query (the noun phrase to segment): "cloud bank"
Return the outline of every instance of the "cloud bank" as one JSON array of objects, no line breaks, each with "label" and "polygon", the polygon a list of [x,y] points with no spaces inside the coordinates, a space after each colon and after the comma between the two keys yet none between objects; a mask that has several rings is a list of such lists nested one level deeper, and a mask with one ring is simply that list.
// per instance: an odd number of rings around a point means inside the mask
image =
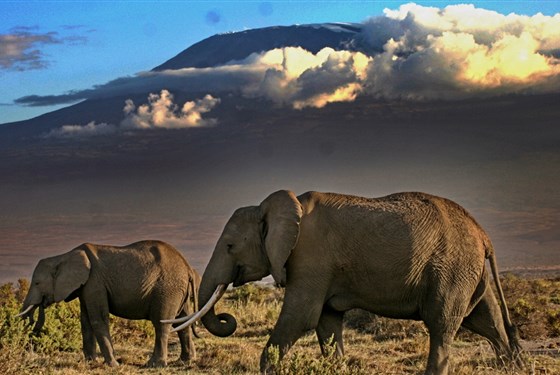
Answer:
[{"label": "cloud bank", "polygon": [[[502,14],[468,5],[453,5],[443,8],[425,7],[411,3],[394,10],[385,9],[383,16],[371,18],[364,22],[349,47],[354,50],[337,50],[325,48],[315,54],[298,47],[280,48],[253,54],[242,60],[211,68],[188,68],[173,70],[142,72],[132,77],[123,77],[87,90],[69,92],[61,95],[23,97],[16,100],[17,104],[34,106],[66,103],[79,100],[159,91],[163,88],[174,91],[219,93],[234,92],[248,98],[265,98],[280,106],[288,106],[293,108],[320,107],[333,102],[352,101],[359,95],[393,99],[425,100],[436,99],[457,99],[519,93],[539,93],[560,92],[560,16]],[[129,120],[146,125],[142,117],[150,115],[142,110]],[[154,103],[165,99],[160,96]]]},{"label": "cloud bank", "polygon": [[288,47],[286,48],[276,49],[259,54],[253,54],[238,64],[240,70],[246,67],[251,67],[262,74],[255,84],[242,87],[243,95],[251,97],[264,97],[280,105],[290,105],[298,109],[310,106],[319,108],[331,102],[352,101],[363,88],[362,86],[366,78],[366,69],[371,59],[361,52],[337,51],[331,48],[325,48],[314,54],[298,47]]},{"label": "cloud bank", "polygon": [[43,137],[48,138],[82,138],[109,135],[119,131],[135,129],[178,129],[194,127],[212,126],[217,124],[217,119],[211,118],[203,118],[202,115],[209,112],[220,103],[220,99],[207,95],[198,100],[185,102],[181,109],[173,102],[174,97],[169,91],[164,89],[158,94],[151,93],[148,97],[148,103],[137,107],[131,99],[126,100],[123,110],[125,117],[119,125],[91,122],[85,125],[64,125],[51,131]]},{"label": "cloud bank", "polygon": [[383,52],[374,57],[368,73],[369,93],[385,97],[399,97],[419,99],[461,98],[482,95],[491,95],[526,92],[560,92],[560,60],[556,57],[560,48],[560,14],[551,17],[538,14],[531,17],[513,14],[505,15],[467,5],[453,5],[443,9],[407,4],[396,10],[385,9],[385,19],[374,18],[366,22],[363,31],[364,35],[373,34],[384,24],[388,22],[393,24],[394,35],[383,45]]},{"label": "cloud bank", "polygon": [[[47,45],[58,44],[70,44],[85,43],[88,39],[84,36],[79,35],[65,36],[60,36],[58,32],[53,31],[40,33],[34,31],[34,28],[24,27],[17,27],[12,29],[6,34],[0,34],[0,70],[22,71],[48,68],[49,62],[41,49]],[[65,25],[65,30],[69,27]]]}]

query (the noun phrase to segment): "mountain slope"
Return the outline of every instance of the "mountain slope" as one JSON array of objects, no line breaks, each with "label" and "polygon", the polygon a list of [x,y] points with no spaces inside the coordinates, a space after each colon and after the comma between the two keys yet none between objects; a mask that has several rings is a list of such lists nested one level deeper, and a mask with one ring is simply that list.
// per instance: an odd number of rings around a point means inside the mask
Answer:
[{"label": "mountain slope", "polygon": [[359,48],[359,42],[355,39],[361,30],[361,24],[315,24],[309,25],[279,26],[214,35],[193,45],[169,60],[153,69],[155,71],[160,71],[168,69],[178,69],[190,67],[203,68],[222,65],[230,61],[241,60],[253,53],[284,47],[301,47],[311,52],[316,53],[324,47],[330,47],[336,50],[341,49],[347,49],[351,50]]}]

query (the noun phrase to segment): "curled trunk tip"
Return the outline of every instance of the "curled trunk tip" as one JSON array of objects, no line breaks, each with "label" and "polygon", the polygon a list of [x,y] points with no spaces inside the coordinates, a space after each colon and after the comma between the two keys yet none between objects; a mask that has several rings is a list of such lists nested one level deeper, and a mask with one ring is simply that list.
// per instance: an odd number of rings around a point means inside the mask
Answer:
[{"label": "curled trunk tip", "polygon": [[227,337],[233,334],[236,330],[237,326],[237,322],[234,316],[230,314],[226,313],[219,313],[221,314],[214,315],[216,319],[209,328],[208,322],[204,320],[207,315],[202,318],[202,322],[209,331],[216,336],[221,337]]},{"label": "curled trunk tip", "polygon": [[214,311],[214,306],[224,294],[227,288],[227,284],[219,284],[211,296],[200,310],[187,317],[162,321],[164,323],[182,323],[182,324],[173,328],[170,332],[175,332],[187,328],[199,320],[201,320],[207,329],[213,334],[217,336],[224,337],[229,336],[235,332],[237,325],[235,318],[229,314],[224,313],[216,315]]}]

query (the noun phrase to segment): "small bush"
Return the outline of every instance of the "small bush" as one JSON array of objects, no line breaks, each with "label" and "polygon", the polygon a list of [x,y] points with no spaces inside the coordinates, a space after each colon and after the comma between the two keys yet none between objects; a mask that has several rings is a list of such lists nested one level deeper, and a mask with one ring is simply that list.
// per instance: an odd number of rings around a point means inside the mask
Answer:
[{"label": "small bush", "polygon": [[355,365],[349,364],[346,359],[337,357],[335,345],[331,342],[331,345],[327,345],[325,356],[318,357],[313,357],[297,352],[287,356],[282,360],[280,360],[280,352],[278,347],[269,347],[268,352],[269,362],[274,374],[279,375],[352,375],[368,373]]},{"label": "small bush", "polygon": [[358,309],[354,309],[349,311],[345,314],[344,321],[345,326],[356,330],[360,332],[373,335],[375,340],[381,341],[386,340],[410,338],[420,334],[426,334],[426,328],[422,322],[407,320],[392,319],[381,317],[364,310]]},{"label": "small bush", "polygon": [[509,310],[513,321],[519,328],[521,338],[527,340],[534,340],[558,336],[559,332],[557,328],[557,316],[554,312],[560,310],[558,292],[560,289],[560,279],[525,279],[517,277],[511,274],[508,274],[502,278],[502,283]]},{"label": "small bush", "polygon": [[558,310],[549,310],[548,313],[548,322],[550,326],[551,334],[551,336],[560,336],[560,309],[556,309]]},{"label": "small bush", "polygon": [[[18,299],[18,290],[14,288],[13,283],[8,283],[0,286],[0,349],[15,350],[27,350],[31,348],[32,340],[31,334],[32,328],[28,325],[26,321],[16,316],[19,312],[22,303]],[[20,285],[27,285],[20,281]]]},{"label": "small bush", "polygon": [[525,299],[523,298],[519,298],[518,300],[513,303],[511,307],[518,317],[525,319],[529,319],[529,318],[533,312],[534,313],[536,309],[537,308]]}]

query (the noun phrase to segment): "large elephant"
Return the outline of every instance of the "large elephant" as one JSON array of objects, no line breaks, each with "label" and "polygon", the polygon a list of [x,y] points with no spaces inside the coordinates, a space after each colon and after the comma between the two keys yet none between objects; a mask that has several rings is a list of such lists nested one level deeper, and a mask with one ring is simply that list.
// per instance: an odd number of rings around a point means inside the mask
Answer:
[{"label": "large elephant", "polygon": [[[270,195],[258,206],[237,209],[225,227],[202,278],[198,300],[204,306],[193,318],[175,329],[183,329],[201,315],[204,326],[216,336],[230,336],[236,329],[236,319],[228,314],[215,314],[213,304],[220,298],[228,284],[236,286],[271,275],[278,284],[285,286],[285,297],[280,315],[261,357],[261,372],[269,371],[268,347],[279,346],[281,357],[306,330],[315,329],[323,352],[326,344],[333,336],[339,356],[343,354],[342,325],[344,312],[354,308],[361,308],[379,315],[393,318],[423,320],[429,330],[430,345],[426,374],[447,374],[449,346],[461,325],[488,339],[499,358],[518,362],[520,348],[517,332],[510,320],[498,275],[495,255],[489,237],[466,210],[450,200],[422,193],[399,193],[375,199],[329,193],[309,192],[297,197],[291,191],[279,191]],[[501,304],[495,298],[485,263],[488,259]],[[178,319],[174,322],[182,322],[188,319]]]},{"label": "large elephant", "polygon": [[[199,307],[196,301],[200,277],[179,252],[169,244],[158,241],[141,241],[123,247],[89,244],[84,244],[64,254],[40,260],[33,273],[30,288],[23,304],[21,316],[32,318],[35,310],[39,307],[39,319],[33,331],[39,332],[44,322],[44,308],[54,303],[79,298],[81,328],[83,340],[83,352],[88,361],[96,358],[96,341],[107,364],[114,366],[118,365],[113,353],[113,346],[109,331],[109,313],[127,319],[147,319],[153,323],[155,330],[155,348],[147,366],[165,366],[167,362],[167,347],[170,325],[160,321],[186,315]],[[182,360],[188,360],[196,355],[190,329],[179,333]]]}]

